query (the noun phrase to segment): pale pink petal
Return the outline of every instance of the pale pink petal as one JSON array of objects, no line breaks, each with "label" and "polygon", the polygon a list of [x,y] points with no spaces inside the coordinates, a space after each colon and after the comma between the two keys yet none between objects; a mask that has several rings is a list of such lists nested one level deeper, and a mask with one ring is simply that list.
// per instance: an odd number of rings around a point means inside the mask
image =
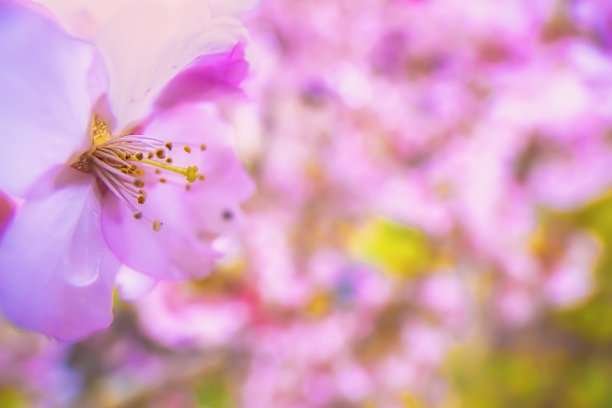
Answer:
[{"label": "pale pink petal", "polygon": [[158,281],[150,277],[124,265],[118,271],[115,283],[119,291],[119,294],[122,300],[131,301],[137,300],[148,294],[156,285]]},{"label": "pale pink petal", "polygon": [[214,16],[218,16],[225,15],[234,15],[241,12],[247,11],[251,9],[257,5],[258,0],[208,0]]},{"label": "pale pink petal", "polygon": [[35,12],[9,1],[0,3],[0,100],[0,132],[2,139],[2,148],[0,152],[0,188],[9,194],[21,196],[36,179],[55,165],[66,163],[70,158],[88,139],[86,135],[93,100],[97,98],[89,75],[95,68],[96,55],[92,46],[67,36],[53,23]]},{"label": "pale pink petal", "polygon": [[185,67],[201,55],[225,52],[232,49],[244,34],[242,26],[238,21],[228,17],[213,18],[210,10],[206,3],[200,0],[177,0],[172,2],[157,0],[139,0],[134,1],[114,15],[100,31],[96,43],[103,54],[109,70],[111,87],[109,96],[118,124],[118,131],[125,130],[128,126],[145,117],[150,113],[151,105],[158,95],[162,87],[174,77]]},{"label": "pale pink petal", "polygon": [[[247,199],[255,191],[254,183],[236,154],[232,144],[232,131],[219,116],[213,105],[201,104],[183,107],[159,116],[145,129],[146,133],[154,137],[179,143],[186,143],[193,147],[191,154],[185,154],[178,145],[173,154],[174,163],[194,164],[199,168],[199,174],[206,176],[205,182],[196,182],[185,198],[183,210],[189,215],[189,225],[185,228],[190,228],[200,235],[219,234],[239,227],[243,218],[239,204]],[[201,152],[199,147],[203,143],[207,148]]]},{"label": "pale pink petal", "polygon": [[[131,268],[157,279],[183,280],[206,276],[212,268],[215,255],[208,241],[199,239],[191,233],[191,229],[185,229],[189,224],[188,220],[189,214],[183,214],[181,203],[185,200],[184,190],[161,184],[149,191],[147,202],[157,201],[157,205],[167,210],[162,217],[152,219],[162,220],[163,224],[159,231],[153,231],[151,221],[144,219],[136,220],[128,208],[111,195],[106,196],[103,203],[102,228],[109,246],[121,261]],[[155,217],[161,215],[149,210]]]},{"label": "pale pink petal", "polygon": [[119,264],[107,248],[99,227],[100,209],[100,199],[94,179],[90,176],[81,174],[69,168],[65,168],[60,172],[54,172],[39,182],[32,194],[6,229],[0,242],[0,303],[6,316],[18,325],[63,340],[75,340],[108,326],[112,320],[111,307],[114,280]]},{"label": "pale pink petal", "polygon": [[210,100],[221,97],[227,94],[235,94],[239,95],[242,91],[239,87],[240,82],[245,78],[248,68],[248,64],[244,58],[244,48],[242,44],[237,44],[234,48],[227,52],[213,54],[200,57],[173,79],[162,91],[155,103],[156,109],[166,109],[179,104],[187,102]]},{"label": "pale pink petal", "polygon": [[95,39],[101,27],[119,10],[133,0],[81,0],[77,1],[73,0],[35,0],[51,10],[70,33],[78,37],[91,41]]},{"label": "pale pink petal", "polygon": [[[100,30],[116,13],[120,13],[122,8],[127,6],[135,0],[81,0],[77,1],[73,0],[34,0],[46,7],[53,12],[70,33],[81,38],[92,41],[96,38]],[[211,9],[213,16],[230,16],[240,12],[246,11],[252,8],[257,4],[257,0],[201,0],[201,2],[209,5]],[[174,0],[164,0],[170,5]]]}]

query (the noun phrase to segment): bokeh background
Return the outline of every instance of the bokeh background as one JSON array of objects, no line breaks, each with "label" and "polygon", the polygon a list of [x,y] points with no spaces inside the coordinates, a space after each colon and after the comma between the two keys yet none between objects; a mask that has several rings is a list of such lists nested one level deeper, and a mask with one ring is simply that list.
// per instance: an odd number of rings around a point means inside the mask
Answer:
[{"label": "bokeh background", "polygon": [[264,0],[242,16],[251,34],[246,52],[252,68],[243,100],[227,102],[222,111],[234,128],[236,148],[258,187],[245,207],[245,227],[215,244],[227,253],[207,279],[188,283],[159,283],[146,297],[129,303],[116,296],[112,328],[72,345],[17,330],[4,322],[0,327],[0,407],[162,407],[261,408],[358,407],[369,408],[612,407],[612,29],[612,1],[600,0]]}]

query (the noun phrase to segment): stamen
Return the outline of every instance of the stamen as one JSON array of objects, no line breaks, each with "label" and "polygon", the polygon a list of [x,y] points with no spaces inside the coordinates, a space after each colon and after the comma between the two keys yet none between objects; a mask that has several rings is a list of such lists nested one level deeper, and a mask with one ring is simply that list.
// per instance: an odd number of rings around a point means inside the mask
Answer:
[{"label": "stamen", "polygon": [[128,199],[117,185],[115,181],[114,181],[112,177],[108,177],[104,174],[104,170],[99,169],[96,167],[94,167],[94,171],[100,179],[115,195],[119,199],[133,212],[137,212],[136,208]]},{"label": "stamen", "polygon": [[[144,204],[147,199],[147,194],[145,190],[145,180],[149,182],[151,174],[146,166],[153,167],[155,175],[160,175],[164,171],[169,171],[184,176],[189,183],[205,179],[204,175],[199,175],[197,166],[178,167],[172,164],[174,159],[165,155],[173,149],[173,143],[164,141],[143,135],[134,135],[127,134],[116,137],[112,135],[108,127],[98,116],[94,114],[91,123],[91,148],[80,155],[71,166],[80,171],[94,173],[121,202],[125,204],[132,213],[135,220],[144,219],[151,222],[153,231],[159,231],[163,224],[160,220],[151,220],[136,206]],[[155,178],[160,183],[184,184],[182,182],[164,177]],[[186,153],[191,153],[191,147],[180,143]],[[187,183],[184,188],[188,191],[193,187]],[[207,145],[201,144],[200,149],[205,150]]]},{"label": "stamen", "polygon": [[143,162],[142,163],[162,169],[174,172],[181,175],[185,176],[187,180],[191,183],[195,181],[198,175],[198,168],[195,166],[191,166],[184,168],[179,167],[166,163],[154,161],[152,160],[144,159],[140,161]]}]

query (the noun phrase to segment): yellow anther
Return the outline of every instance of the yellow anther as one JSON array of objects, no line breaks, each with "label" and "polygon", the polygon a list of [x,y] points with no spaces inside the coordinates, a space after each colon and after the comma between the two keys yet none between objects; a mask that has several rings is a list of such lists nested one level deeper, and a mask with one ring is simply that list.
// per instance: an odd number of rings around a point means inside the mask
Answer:
[{"label": "yellow anther", "polygon": [[145,200],[145,197],[141,195],[137,197],[137,200],[138,204],[144,204]]},{"label": "yellow anther", "polygon": [[152,223],[152,227],[153,231],[157,232],[161,229],[162,225],[162,222],[158,220],[154,220]]},{"label": "yellow anther", "polygon": [[134,213],[133,215],[135,219],[141,219],[142,217],[142,212],[136,212],[138,213]]},{"label": "yellow anther", "polygon": [[200,150],[202,151],[206,150],[207,147],[206,144],[201,144],[200,146]]},{"label": "yellow anther", "polygon": [[93,116],[91,130],[91,141],[93,145],[99,145],[113,138],[107,126],[98,116],[94,114]]},{"label": "yellow anther", "polygon": [[162,169],[174,172],[181,175],[185,176],[187,180],[191,183],[197,179],[198,175],[198,168],[195,166],[190,166],[186,168],[179,167],[167,163],[154,161],[152,160],[144,159],[140,162]]},{"label": "yellow anther", "polygon": [[188,153],[191,153],[191,149],[190,147],[186,145],[186,146],[183,147],[184,151]]},{"label": "yellow anther", "polygon": [[160,149],[156,150],[155,154],[157,158],[161,159],[165,158],[165,154],[163,149]]},{"label": "yellow anther", "polygon": [[171,142],[167,142],[165,145],[165,146],[170,152],[172,149],[172,144]]}]

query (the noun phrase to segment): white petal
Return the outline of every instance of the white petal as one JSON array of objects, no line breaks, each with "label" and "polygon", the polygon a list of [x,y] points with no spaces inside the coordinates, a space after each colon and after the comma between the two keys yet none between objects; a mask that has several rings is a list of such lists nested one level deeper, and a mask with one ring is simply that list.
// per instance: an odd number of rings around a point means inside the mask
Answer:
[{"label": "white petal", "polygon": [[132,301],[140,299],[149,293],[156,285],[158,281],[131,268],[123,264],[119,271],[115,283],[119,290],[120,298],[126,301]]},{"label": "white petal", "polygon": [[253,8],[258,4],[258,0],[208,0],[214,16],[227,16],[234,15],[241,12],[246,11]]},{"label": "white petal", "polygon": [[150,113],[151,105],[164,85],[192,61],[200,55],[230,50],[244,34],[243,28],[237,20],[227,17],[212,18],[210,7],[201,0],[176,0],[172,2],[161,0],[132,1],[132,3],[113,16],[101,30],[96,42],[106,61],[110,77],[110,102],[118,122],[117,130],[121,131],[143,119]]}]

